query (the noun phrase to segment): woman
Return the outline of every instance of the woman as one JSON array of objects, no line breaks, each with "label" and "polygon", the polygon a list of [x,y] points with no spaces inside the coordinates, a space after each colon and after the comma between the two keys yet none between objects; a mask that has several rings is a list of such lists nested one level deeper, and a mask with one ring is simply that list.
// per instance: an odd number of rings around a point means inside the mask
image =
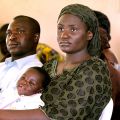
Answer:
[{"label": "woman", "polygon": [[109,77],[108,70],[105,63],[96,57],[94,56],[99,56],[100,54],[99,36],[98,29],[98,24],[96,18],[91,10],[85,6],[77,4],[73,4],[63,8],[60,14],[58,19],[57,32],[58,37],[57,37],[59,45],[62,51],[66,53],[66,57],[65,61],[61,62],[53,61],[44,66],[44,67],[48,72],[51,75],[52,81],[49,86],[47,91],[43,93],[42,99],[46,103],[44,109],[49,117],[62,120],[64,119],[67,120],[74,117],[75,120],[80,119],[78,120],[90,119],[94,120],[98,120],[102,110],[106,105],[110,99],[111,95],[111,86]]},{"label": "woman", "polygon": [[[49,62],[44,65],[44,69],[50,74],[51,80],[50,84],[49,84],[47,89],[43,93],[42,98],[46,105],[41,110],[35,109],[37,110],[21,111],[0,111],[0,120],[10,120],[10,118],[14,118],[16,120],[27,120],[25,119],[34,120],[47,120],[51,119],[60,120],[98,120],[100,116],[102,111],[106,105],[110,101],[111,95],[111,84],[108,69],[103,61],[98,58],[101,51],[98,28],[98,23],[96,18],[92,10],[84,5],[77,4],[73,4],[67,6],[62,9],[60,14],[58,18],[57,27],[57,37],[59,45],[62,51],[66,53],[66,57],[65,61],[59,62],[55,60]],[[4,117],[5,115],[9,116],[8,119]]]}]

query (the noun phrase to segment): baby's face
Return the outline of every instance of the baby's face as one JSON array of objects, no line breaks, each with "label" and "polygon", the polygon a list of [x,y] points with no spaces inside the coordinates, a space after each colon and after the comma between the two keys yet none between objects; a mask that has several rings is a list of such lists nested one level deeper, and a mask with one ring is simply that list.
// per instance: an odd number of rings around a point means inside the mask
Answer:
[{"label": "baby's face", "polygon": [[18,81],[17,86],[18,94],[21,95],[26,95],[27,96],[32,95],[36,93],[40,92],[40,91],[42,88],[42,84],[43,76],[36,70],[32,68],[29,69],[22,75]]}]

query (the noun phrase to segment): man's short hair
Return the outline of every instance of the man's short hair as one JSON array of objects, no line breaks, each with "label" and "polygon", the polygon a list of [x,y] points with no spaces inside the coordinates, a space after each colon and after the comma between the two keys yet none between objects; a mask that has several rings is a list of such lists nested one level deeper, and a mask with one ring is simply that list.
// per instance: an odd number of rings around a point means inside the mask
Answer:
[{"label": "man's short hair", "polygon": [[26,21],[30,23],[31,26],[34,33],[39,33],[39,35],[41,31],[40,27],[40,23],[39,25],[38,21],[31,17],[23,15],[18,15],[20,16],[17,16],[13,18],[14,20],[21,19]]}]

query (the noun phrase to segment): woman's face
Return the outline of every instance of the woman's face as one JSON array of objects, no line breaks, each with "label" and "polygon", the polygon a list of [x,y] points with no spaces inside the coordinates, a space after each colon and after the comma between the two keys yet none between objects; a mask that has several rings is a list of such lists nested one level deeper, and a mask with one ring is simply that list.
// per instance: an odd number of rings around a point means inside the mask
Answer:
[{"label": "woman's face", "polygon": [[80,20],[80,18],[71,14],[65,14],[61,16],[58,21],[57,30],[57,39],[60,47],[63,52],[71,54],[72,53],[80,52],[85,50],[86,51],[87,49],[88,41],[92,39],[93,34],[89,31],[88,32],[87,27],[85,23]]}]

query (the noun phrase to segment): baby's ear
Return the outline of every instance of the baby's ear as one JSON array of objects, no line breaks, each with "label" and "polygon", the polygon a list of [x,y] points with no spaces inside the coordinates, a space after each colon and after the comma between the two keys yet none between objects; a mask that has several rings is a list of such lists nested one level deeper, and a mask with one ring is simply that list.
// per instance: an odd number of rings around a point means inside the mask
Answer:
[{"label": "baby's ear", "polygon": [[87,34],[87,40],[91,40],[93,37],[93,33],[90,31],[88,31]]},{"label": "baby's ear", "polygon": [[42,93],[43,91],[43,89],[39,89],[38,92],[38,93]]}]

